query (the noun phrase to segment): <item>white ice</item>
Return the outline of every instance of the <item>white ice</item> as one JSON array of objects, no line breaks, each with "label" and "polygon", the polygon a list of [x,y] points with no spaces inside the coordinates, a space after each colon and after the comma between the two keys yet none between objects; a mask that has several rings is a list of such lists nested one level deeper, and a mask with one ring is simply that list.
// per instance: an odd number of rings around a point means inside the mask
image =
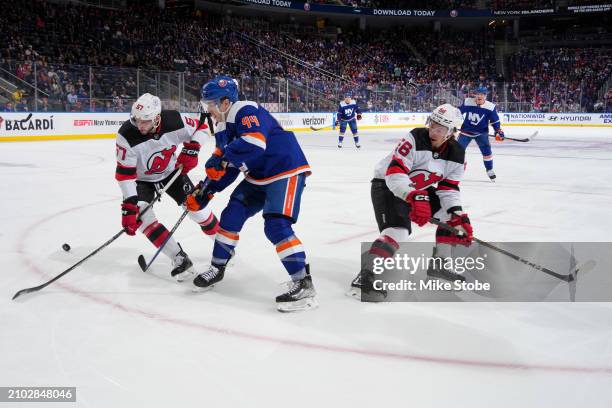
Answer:
[{"label": "white ice", "polygon": [[[120,192],[114,180],[114,140],[1,144],[0,257],[0,386],[76,386],[78,407],[326,407],[330,406],[499,407],[612,407],[612,304],[602,303],[419,303],[363,304],[344,295],[359,267],[360,241],[377,237],[368,189],[374,164],[390,150],[402,130],[362,131],[362,149],[358,151],[347,136],[342,150],[336,149],[337,137],[330,131],[298,135],[314,170],[303,197],[301,215],[295,230],[307,249],[320,305],[316,311],[292,314],[278,314],[273,301],[287,278],[271,244],[264,238],[262,217],[251,218],[241,234],[236,260],[221,283],[208,293],[192,294],[188,282],[179,285],[169,278],[170,261],[162,255],[147,274],[141,272],[135,260],[140,253],[151,256],[155,250],[143,236],[124,236],[96,256],[41,292],[10,301],[15,291],[45,282],[86,255],[120,230]],[[467,171],[462,186],[463,201],[479,238],[494,241],[610,241],[612,190],[612,128],[541,128],[539,137],[530,143],[503,142],[493,144],[497,183],[488,182],[477,146],[469,146]],[[176,235],[201,271],[210,259],[212,243],[187,219]],[[170,228],[181,212],[168,197],[154,207],[159,218]],[[433,241],[434,228],[416,229],[413,239]],[[507,135],[523,137],[533,133],[534,127],[507,128]],[[221,192],[212,201],[218,215],[230,194]],[[195,178],[204,173],[201,165],[190,174]],[[60,248],[65,241],[73,247],[69,253]]]}]

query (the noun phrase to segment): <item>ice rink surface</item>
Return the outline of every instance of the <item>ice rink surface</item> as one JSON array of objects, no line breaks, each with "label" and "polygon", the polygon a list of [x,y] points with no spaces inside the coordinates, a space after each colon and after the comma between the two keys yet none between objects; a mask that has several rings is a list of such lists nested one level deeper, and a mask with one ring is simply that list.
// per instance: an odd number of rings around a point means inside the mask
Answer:
[{"label": "ice rink surface", "polygon": [[[0,334],[0,386],[77,386],[77,407],[363,407],[367,406],[464,407],[612,407],[612,303],[417,303],[363,304],[344,295],[359,266],[359,242],[376,238],[377,232],[369,195],[369,184],[375,163],[388,153],[403,130],[362,131],[362,150],[355,149],[349,136],[340,151],[333,132],[306,133],[298,135],[315,173],[308,178],[296,231],[307,250],[320,307],[307,313],[281,314],[275,310],[274,297],[285,289],[279,284],[288,279],[271,244],[264,237],[262,216],[253,217],[243,230],[234,265],[228,269],[225,280],[208,293],[192,294],[189,281],[178,285],[169,277],[170,261],[162,255],[146,275],[135,262],[139,254],[152,255],[155,248],[142,236],[122,237],[98,255],[43,291],[11,301],[15,291],[42,283],[69,267],[120,230],[120,191],[114,179],[115,155],[114,140],[0,144],[1,217]],[[493,143],[497,183],[488,182],[477,147],[472,142],[467,153],[468,166],[461,188],[465,208],[472,220],[476,237],[492,241],[611,241],[612,221],[612,128],[549,128],[541,128],[538,138],[529,143]],[[212,241],[187,219],[176,233],[179,240],[201,272],[210,260]],[[154,207],[159,218],[169,229],[182,212],[168,197]],[[413,239],[434,242],[433,226],[415,230]],[[536,129],[525,127],[506,128],[507,136],[526,137]],[[218,215],[232,190],[217,195],[211,204]],[[208,146],[191,178],[202,175]],[[73,247],[69,253],[60,248],[65,241]],[[41,405],[20,403],[19,407]]]}]

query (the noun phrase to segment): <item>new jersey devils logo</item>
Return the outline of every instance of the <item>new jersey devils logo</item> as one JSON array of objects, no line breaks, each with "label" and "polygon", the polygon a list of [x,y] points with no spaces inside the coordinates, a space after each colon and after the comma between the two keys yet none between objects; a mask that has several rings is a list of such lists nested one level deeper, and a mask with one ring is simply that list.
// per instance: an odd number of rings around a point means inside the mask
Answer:
[{"label": "new jersey devils logo", "polygon": [[413,183],[415,189],[420,190],[424,189],[433,184],[443,179],[443,177],[434,172],[427,171],[427,170],[418,169],[409,173],[409,176]]},{"label": "new jersey devils logo", "polygon": [[165,149],[157,152],[150,156],[147,163],[148,170],[144,173],[147,175],[155,174],[159,174],[164,172],[168,166],[173,155],[176,150],[177,146],[172,146],[171,148]]}]

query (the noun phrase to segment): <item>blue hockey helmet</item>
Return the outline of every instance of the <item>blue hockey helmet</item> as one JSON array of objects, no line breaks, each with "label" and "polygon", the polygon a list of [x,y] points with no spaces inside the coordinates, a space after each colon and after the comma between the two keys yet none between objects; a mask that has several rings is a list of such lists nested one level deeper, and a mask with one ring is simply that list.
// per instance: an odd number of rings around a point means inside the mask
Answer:
[{"label": "blue hockey helmet", "polygon": [[474,94],[482,94],[486,95],[488,92],[487,88],[484,86],[480,86],[475,89]]},{"label": "blue hockey helmet", "polygon": [[231,77],[221,75],[223,76],[218,76],[204,84],[201,90],[201,98],[204,103],[213,102],[218,105],[222,98],[228,98],[233,103],[238,100],[238,86],[236,81]]},{"label": "blue hockey helmet", "polygon": [[345,99],[347,97],[352,98],[352,96],[353,96],[351,91],[346,91],[345,93],[344,91],[344,95]]}]

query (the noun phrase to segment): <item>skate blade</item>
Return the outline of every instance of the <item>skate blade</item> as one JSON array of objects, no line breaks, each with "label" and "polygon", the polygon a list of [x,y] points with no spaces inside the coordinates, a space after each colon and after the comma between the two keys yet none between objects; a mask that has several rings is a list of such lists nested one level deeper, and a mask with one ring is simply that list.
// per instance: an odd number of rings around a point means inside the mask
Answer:
[{"label": "skate blade", "polygon": [[361,298],[361,289],[359,288],[352,287],[346,293],[345,292],[346,296],[360,300]]},{"label": "skate blade", "polygon": [[174,279],[178,282],[180,283],[190,278],[194,275],[192,268],[190,268],[185,271],[174,276]]},{"label": "skate blade", "polygon": [[199,287],[194,285],[192,289],[192,292],[195,293],[203,293],[208,291],[214,288],[215,284],[213,284],[207,287]]},{"label": "skate blade", "polygon": [[285,302],[277,303],[277,309],[279,312],[286,313],[304,311],[315,309],[319,306],[318,303],[314,297],[310,297],[291,302]]}]

